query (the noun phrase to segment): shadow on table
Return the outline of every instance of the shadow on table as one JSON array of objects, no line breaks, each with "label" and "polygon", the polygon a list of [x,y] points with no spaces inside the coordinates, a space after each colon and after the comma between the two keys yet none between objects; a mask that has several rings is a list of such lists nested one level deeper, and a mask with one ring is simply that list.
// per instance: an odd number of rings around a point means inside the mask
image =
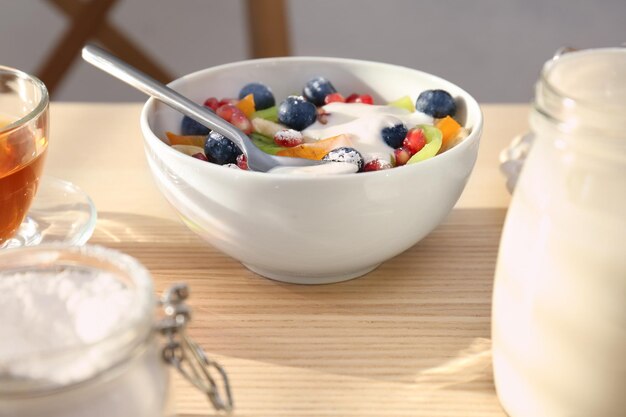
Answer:
[{"label": "shadow on table", "polygon": [[[439,385],[462,390],[468,381],[479,380],[492,390],[491,373],[486,346],[489,336],[492,279],[504,210],[459,210],[422,242],[362,278],[338,284],[315,286],[303,286],[281,283],[261,278],[242,267],[225,282],[223,278],[213,283],[206,278],[202,283],[210,288],[211,301],[195,313],[203,325],[192,324],[191,332],[208,351],[226,358],[237,358],[303,370],[303,374],[322,373],[374,380],[433,386]],[[473,364],[471,373],[461,364]]]},{"label": "shadow on table", "polygon": [[91,242],[101,244],[135,244],[147,243],[151,244],[166,243],[185,241],[199,241],[198,237],[184,226],[181,221],[152,216],[123,213],[124,212],[99,212],[97,224]]},{"label": "shadow on table", "polygon": [[175,280],[187,281],[191,288],[194,316],[189,332],[209,353],[221,357],[227,369],[231,359],[237,358],[313,372],[400,383],[426,395],[431,390],[476,390],[475,381],[492,391],[489,345],[489,321],[492,278],[503,213],[461,210],[463,215],[453,214],[446,222],[420,243],[362,278],[338,284],[317,286],[302,286],[280,283],[260,277],[208,245],[178,221],[160,218],[109,212],[100,213],[97,227],[92,242],[116,248],[140,259],[154,274],[157,292]]},{"label": "shadow on table", "polygon": [[486,384],[491,388],[493,384],[491,345],[491,340],[487,338],[476,338],[464,349],[458,352],[456,356],[438,366],[423,370],[417,374],[414,381],[420,392],[425,392],[445,389],[448,390],[454,389],[461,390],[466,386],[471,386],[471,390],[476,390],[476,382],[480,381]]}]

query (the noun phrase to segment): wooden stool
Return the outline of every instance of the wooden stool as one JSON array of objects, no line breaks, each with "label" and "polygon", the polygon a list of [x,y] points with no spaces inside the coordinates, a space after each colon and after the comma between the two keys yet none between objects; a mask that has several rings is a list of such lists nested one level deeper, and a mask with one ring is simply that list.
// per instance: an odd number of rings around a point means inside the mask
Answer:
[{"label": "wooden stool", "polygon": [[[71,18],[71,25],[65,32],[36,72],[46,85],[52,97],[74,61],[79,55],[82,47],[90,39],[95,38],[114,54],[164,83],[171,81],[174,77],[163,68],[158,63],[107,20],[107,15],[118,0],[93,0],[86,2],[79,0],[45,0],[50,4],[58,8]],[[246,0],[250,54],[253,58],[289,55],[288,32],[284,0]]]},{"label": "wooden stool", "polygon": [[118,0],[93,0],[89,2],[84,2],[80,0],[46,0],[51,4],[57,7],[67,14],[72,20],[71,27],[68,28],[36,73],[46,85],[52,97],[58,86],[76,58],[80,53],[82,47],[90,38],[96,38],[106,47],[121,58],[151,75],[162,82],[168,82],[172,80],[172,76],[114,26],[106,21],[108,13]]},{"label": "wooden stool", "polygon": [[249,39],[250,57],[258,58],[282,56],[286,56],[290,55],[289,29],[288,28],[287,12],[284,0],[247,0],[247,8],[249,32],[248,31]]}]

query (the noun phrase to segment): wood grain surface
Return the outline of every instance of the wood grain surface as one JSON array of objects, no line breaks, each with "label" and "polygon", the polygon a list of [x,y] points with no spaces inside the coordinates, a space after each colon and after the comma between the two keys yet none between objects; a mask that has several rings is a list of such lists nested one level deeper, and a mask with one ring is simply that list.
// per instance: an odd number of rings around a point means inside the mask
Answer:
[{"label": "wood grain surface", "polygon": [[[492,276],[504,209],[489,209],[456,209],[443,225],[416,246],[364,277],[340,284],[317,286],[296,286],[263,279],[205,244],[176,222],[141,216],[101,216],[104,227],[98,229],[91,241],[121,250],[137,258],[152,271],[158,292],[177,281],[186,281],[192,290],[190,303],[194,313],[190,335],[227,368],[233,385],[238,416],[452,416],[501,416],[493,390],[489,350],[489,322]],[[179,412],[201,415],[207,411],[207,401],[184,381],[175,379],[175,405]]]},{"label": "wood grain surface", "polygon": [[[185,281],[190,285],[193,319],[189,334],[227,369],[233,386],[237,416],[425,416],[504,417],[493,388],[490,352],[490,305],[492,280],[499,238],[508,199],[497,165],[498,152],[512,137],[526,129],[527,106],[483,106],[486,122],[477,165],[461,201],[444,223],[420,243],[361,278],[339,284],[312,286],[284,284],[261,278],[208,245],[182,225],[153,184],[144,159],[138,124],[139,105],[54,104],[52,108],[52,131],[47,173],[75,182],[91,195],[99,209],[98,225],[91,242],[122,250],[140,260],[152,272],[158,292],[174,282]],[[173,407],[180,416],[214,416],[204,397],[182,379],[173,378]]]}]

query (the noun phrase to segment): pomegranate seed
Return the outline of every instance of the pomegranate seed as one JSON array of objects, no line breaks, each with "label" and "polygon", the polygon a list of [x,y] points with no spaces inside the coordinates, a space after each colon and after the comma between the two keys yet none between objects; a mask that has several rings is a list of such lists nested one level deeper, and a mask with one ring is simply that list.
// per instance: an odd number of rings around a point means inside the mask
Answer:
[{"label": "pomegranate seed", "polygon": [[341,102],[343,103],[347,100],[339,93],[330,93],[332,94],[328,94],[325,98],[324,103],[327,104],[335,102]]},{"label": "pomegranate seed", "polygon": [[398,148],[394,150],[395,161],[395,165],[398,166],[405,165],[408,161],[410,159],[411,155],[409,150],[405,148]]},{"label": "pomegranate seed", "polygon": [[403,147],[409,150],[412,156],[413,155],[421,150],[425,146],[426,142],[425,136],[423,130],[419,128],[415,128],[410,130],[409,130],[403,142]]},{"label": "pomegranate seed", "polygon": [[376,171],[393,168],[390,162],[383,160],[379,159],[375,159],[368,162],[364,165],[363,170],[364,172],[375,171]]},{"label": "pomegranate seed", "polygon": [[303,136],[301,132],[291,129],[285,129],[277,132],[274,136],[274,141],[277,145],[285,147],[292,147],[297,146],[303,143]]},{"label": "pomegranate seed", "polygon": [[192,157],[193,157],[200,160],[207,161],[208,163],[208,158],[203,153],[199,152],[192,155]]},{"label": "pomegranate seed", "polygon": [[247,157],[244,155],[246,154],[241,154],[237,156],[236,160],[236,164],[240,169],[244,170],[248,170]]},{"label": "pomegranate seed", "polygon": [[217,110],[217,109],[220,105],[218,100],[214,97],[209,97],[211,98],[206,99],[204,103],[204,106],[208,107],[215,111]]}]

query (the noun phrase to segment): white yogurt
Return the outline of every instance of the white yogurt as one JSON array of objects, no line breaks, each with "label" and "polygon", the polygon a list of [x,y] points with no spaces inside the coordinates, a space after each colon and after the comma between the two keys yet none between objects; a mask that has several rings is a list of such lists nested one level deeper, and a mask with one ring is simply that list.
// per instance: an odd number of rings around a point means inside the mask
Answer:
[{"label": "white yogurt", "polygon": [[323,124],[318,120],[303,131],[304,137],[319,140],[343,134],[349,136],[354,146],[363,156],[366,161],[377,158],[388,160],[393,153],[394,149],[385,143],[381,134],[382,129],[402,123],[409,129],[421,124],[433,124],[433,117],[417,111],[413,112],[397,107],[385,105],[372,105],[360,103],[344,103],[334,102],[322,107],[329,114],[326,119],[327,123]]}]

